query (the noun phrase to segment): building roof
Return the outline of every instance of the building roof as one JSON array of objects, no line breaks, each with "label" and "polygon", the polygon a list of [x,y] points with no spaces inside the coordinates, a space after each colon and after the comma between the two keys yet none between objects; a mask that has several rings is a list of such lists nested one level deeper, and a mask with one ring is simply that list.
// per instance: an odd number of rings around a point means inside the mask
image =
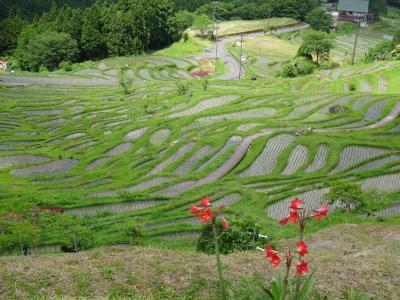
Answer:
[{"label": "building roof", "polygon": [[338,10],[341,11],[346,11],[362,13],[368,13],[369,5],[369,0],[339,0]]}]

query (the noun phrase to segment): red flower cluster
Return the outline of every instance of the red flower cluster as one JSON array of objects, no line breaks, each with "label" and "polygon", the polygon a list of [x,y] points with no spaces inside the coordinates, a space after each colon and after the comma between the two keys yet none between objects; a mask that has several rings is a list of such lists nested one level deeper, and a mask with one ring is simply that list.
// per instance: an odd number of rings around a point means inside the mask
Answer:
[{"label": "red flower cluster", "polygon": [[303,211],[302,202],[299,198],[295,198],[289,207],[291,210],[288,216],[284,217],[283,219],[279,221],[279,224],[284,225],[290,222],[293,224],[297,224],[300,220],[304,221],[312,217],[315,217],[317,221],[320,221],[323,217],[327,216],[328,210],[328,204],[323,204],[322,207],[317,210],[311,215],[307,217],[305,215],[306,211],[304,209]]},{"label": "red flower cluster", "polygon": [[[297,242],[297,247],[295,252],[299,254],[299,260],[296,265],[296,274],[299,276],[306,274],[309,270],[308,262],[304,260],[304,256],[309,253],[308,250],[308,245],[302,241],[302,237],[304,232],[305,224],[307,220],[315,217],[317,221],[320,221],[323,217],[327,216],[328,210],[328,204],[323,204],[321,208],[317,210],[309,216],[306,216],[306,212],[303,208],[301,199],[295,198],[289,207],[291,209],[289,215],[280,220],[278,224],[284,225],[290,222],[293,224],[299,223],[301,232],[300,241]],[[273,267],[279,266],[282,260],[276,251],[272,250],[271,246],[268,244],[266,247],[266,257],[270,259]],[[290,250],[286,256],[286,260],[287,270],[289,271],[292,263],[293,257]]]},{"label": "red flower cluster", "polygon": [[194,216],[198,216],[201,221],[205,224],[209,222],[213,225],[214,225],[217,218],[219,216],[222,220],[222,225],[224,230],[228,230],[229,229],[229,225],[225,218],[220,213],[223,207],[224,206],[220,205],[217,211],[213,211],[210,207],[211,205],[209,196],[205,196],[199,203],[202,208],[196,206],[196,205],[192,204],[191,212]]}]

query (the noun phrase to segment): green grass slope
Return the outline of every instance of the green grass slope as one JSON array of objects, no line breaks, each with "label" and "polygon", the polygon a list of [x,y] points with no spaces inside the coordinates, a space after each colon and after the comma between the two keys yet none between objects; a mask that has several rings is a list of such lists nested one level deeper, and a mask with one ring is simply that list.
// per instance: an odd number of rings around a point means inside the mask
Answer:
[{"label": "green grass slope", "polygon": [[[163,250],[145,247],[108,247],[74,254],[56,254],[44,256],[9,258],[5,257],[0,258],[0,279],[2,283],[1,297],[5,299],[64,299],[68,298],[91,299],[216,299],[218,295],[218,283],[216,279],[214,257],[189,251]],[[355,290],[364,292],[379,299],[396,299],[400,296],[398,286],[399,270],[396,266],[400,263],[398,254],[400,247],[399,225],[371,224],[358,225],[345,224],[311,235],[306,235],[305,239],[309,245],[311,264],[316,267],[316,275],[315,290],[322,296],[326,295],[338,299],[344,289],[351,287]],[[229,293],[236,299],[247,299],[255,297],[257,291],[273,278],[273,271],[261,252],[245,252],[223,256],[222,260]]]}]

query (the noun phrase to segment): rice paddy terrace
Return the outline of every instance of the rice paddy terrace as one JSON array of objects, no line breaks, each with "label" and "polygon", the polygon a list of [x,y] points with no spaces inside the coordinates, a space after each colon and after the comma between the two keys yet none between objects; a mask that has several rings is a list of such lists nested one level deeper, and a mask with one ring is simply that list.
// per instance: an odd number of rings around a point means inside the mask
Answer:
[{"label": "rice paddy terrace", "polygon": [[[169,67],[146,66],[132,75],[149,80],[136,81],[130,94],[124,96],[118,87],[112,84],[93,86],[31,84],[24,86],[16,85],[0,89],[0,195],[2,203],[17,201],[26,193],[42,205],[51,205],[63,208],[65,213],[84,217],[93,229],[98,244],[127,243],[126,224],[133,221],[141,224],[148,243],[171,243],[179,239],[192,240],[200,226],[188,213],[189,205],[208,193],[217,205],[224,204],[228,215],[239,215],[245,212],[268,224],[274,223],[285,214],[288,201],[295,196],[303,197],[307,209],[315,209],[320,205],[323,194],[328,191],[332,183],[338,180],[349,180],[362,184],[363,189],[375,189],[398,196],[400,188],[400,90],[398,85],[399,63],[392,62],[354,68],[332,70],[304,78],[289,80],[274,79],[269,81],[228,81],[212,80],[206,91],[197,80],[189,80],[190,93],[183,95],[178,93],[174,75],[168,72]],[[389,206],[376,214],[383,216],[399,215],[399,205],[394,201]],[[95,80],[104,65],[100,64],[87,75],[89,80]],[[358,87],[356,91],[351,92],[346,88],[351,82]],[[339,105],[343,110],[333,113],[331,108]],[[341,71],[334,80],[331,74]],[[165,78],[155,78],[165,73]]]}]

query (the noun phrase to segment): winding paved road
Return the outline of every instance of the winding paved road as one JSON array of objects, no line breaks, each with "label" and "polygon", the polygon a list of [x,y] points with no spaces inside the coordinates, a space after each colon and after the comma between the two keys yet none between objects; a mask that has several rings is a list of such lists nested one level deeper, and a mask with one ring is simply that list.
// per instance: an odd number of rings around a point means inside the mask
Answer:
[{"label": "winding paved road", "polygon": [[[95,78],[90,79],[75,77],[74,76],[68,77],[65,76],[61,77],[55,77],[51,78],[47,77],[11,76],[0,76],[0,83],[11,86],[16,85],[42,84],[59,85],[84,86],[111,86],[118,85],[118,78],[103,79]],[[228,51],[227,46],[232,43],[240,40],[240,35],[220,39],[218,42],[218,58],[223,60],[228,69],[226,73],[217,79],[224,80],[234,80],[238,79],[240,67],[239,61]],[[309,24],[300,24],[276,30],[276,33],[280,34],[290,32],[297,31],[309,28]],[[215,59],[215,46],[213,51],[202,55],[201,58]],[[257,33],[251,33],[244,35],[247,37],[263,36],[262,31]],[[244,76],[245,72],[244,68],[242,68],[241,76]]]}]

